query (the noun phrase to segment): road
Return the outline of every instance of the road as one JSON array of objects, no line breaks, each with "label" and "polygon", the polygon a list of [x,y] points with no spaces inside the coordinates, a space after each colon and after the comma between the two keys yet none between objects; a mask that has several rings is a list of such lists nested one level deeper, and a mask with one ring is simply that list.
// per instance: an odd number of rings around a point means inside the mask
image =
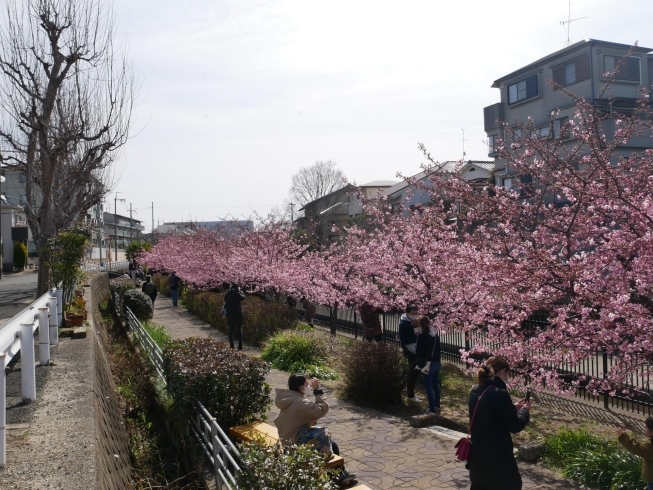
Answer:
[{"label": "road", "polygon": [[0,282],[0,325],[33,302],[36,294],[38,274],[35,270],[30,272],[11,274],[4,274]]}]

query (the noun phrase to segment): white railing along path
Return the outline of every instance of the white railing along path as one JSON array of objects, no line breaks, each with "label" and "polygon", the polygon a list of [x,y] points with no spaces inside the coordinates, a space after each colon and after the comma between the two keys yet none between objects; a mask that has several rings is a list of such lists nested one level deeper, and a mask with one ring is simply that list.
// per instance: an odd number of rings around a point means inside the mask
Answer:
[{"label": "white railing along path", "polygon": [[21,351],[21,381],[22,397],[24,401],[32,402],[36,401],[36,382],[34,334],[38,328],[39,335],[39,363],[44,366],[50,363],[50,345],[58,345],[58,327],[61,323],[62,297],[62,290],[50,290],[12,318],[0,326],[0,366],[2,370],[0,374],[0,467],[6,466],[6,379],[5,368],[17,354]]}]

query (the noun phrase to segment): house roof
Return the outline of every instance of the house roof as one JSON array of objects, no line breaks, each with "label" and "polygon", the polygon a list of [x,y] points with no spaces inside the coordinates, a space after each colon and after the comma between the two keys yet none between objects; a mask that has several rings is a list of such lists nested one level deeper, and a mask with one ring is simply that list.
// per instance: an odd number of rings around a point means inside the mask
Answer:
[{"label": "house roof", "polygon": [[[592,39],[585,39],[548,55],[533,62],[494,81],[491,88],[499,88],[502,82],[506,80],[517,76],[545,63],[566,55],[574,51],[579,50],[592,45],[600,45],[606,47],[610,47],[622,50],[627,50],[631,48],[631,45],[617,43]],[[634,52],[647,53],[653,51],[651,48],[640,47],[638,46],[634,48]]]},{"label": "house roof", "polygon": [[[442,172],[448,172],[450,173],[456,171],[460,165],[459,161],[444,161],[433,166],[432,171],[423,171],[410,177],[411,180],[422,180],[432,173],[439,171]],[[459,169],[460,172],[469,167],[479,167],[490,172],[494,170],[496,164],[492,161],[479,161],[469,160],[461,167]],[[381,192],[383,195],[390,197],[395,195],[410,185],[410,184],[406,179]]]},{"label": "house roof", "polygon": [[362,188],[369,187],[390,187],[396,184],[397,182],[398,181],[382,180],[377,180],[358,186]]}]

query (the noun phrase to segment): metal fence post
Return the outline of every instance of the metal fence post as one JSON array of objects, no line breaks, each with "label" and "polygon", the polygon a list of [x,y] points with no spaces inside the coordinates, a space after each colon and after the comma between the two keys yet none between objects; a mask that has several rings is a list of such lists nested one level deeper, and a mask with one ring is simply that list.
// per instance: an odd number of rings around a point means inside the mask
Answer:
[{"label": "metal fence post", "polygon": [[[608,356],[606,351],[604,350],[602,354],[603,366],[603,378],[605,379],[607,378],[608,366]],[[609,393],[606,389],[604,392],[604,408],[607,409],[609,408],[609,403],[608,396],[609,398]]]},{"label": "metal fence post", "polygon": [[50,360],[49,323],[48,307],[40,307],[39,310],[38,320],[39,324],[39,355],[40,365],[48,365]]},{"label": "metal fence post", "polygon": [[0,353],[0,366],[1,370],[0,375],[0,467],[4,467],[6,464],[6,384],[5,363],[6,353]]},{"label": "metal fence post", "polygon": [[[63,292],[60,288],[55,291],[55,295],[57,300],[57,326],[62,326],[63,324],[62,320],[63,312]],[[57,333],[57,338],[58,338],[58,334]]]},{"label": "metal fence post", "polygon": [[56,297],[51,297],[48,302],[49,314],[49,341],[51,345],[58,345],[58,318],[57,301]]},{"label": "metal fence post", "polygon": [[33,333],[34,323],[21,324],[20,333],[21,355],[21,374],[22,396],[24,401],[32,402],[36,401],[35,361],[34,344],[34,337]]},{"label": "metal fence post", "polygon": [[218,437],[217,424],[215,418],[210,418],[211,438],[211,443],[213,452],[214,464],[214,473],[216,481],[216,486],[218,490],[222,490],[222,484],[221,480],[219,476],[219,472],[220,464],[218,458],[218,445],[216,441]]}]

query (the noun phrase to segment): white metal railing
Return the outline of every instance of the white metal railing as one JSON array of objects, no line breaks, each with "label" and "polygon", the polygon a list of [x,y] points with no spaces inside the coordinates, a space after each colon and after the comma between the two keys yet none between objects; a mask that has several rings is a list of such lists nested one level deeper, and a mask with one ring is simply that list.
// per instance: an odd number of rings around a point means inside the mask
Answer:
[{"label": "white metal railing", "polygon": [[38,328],[39,334],[39,364],[44,365],[50,364],[50,345],[58,345],[58,327],[61,323],[62,301],[62,290],[50,290],[25,309],[0,326],[0,467],[6,466],[6,379],[5,368],[19,351],[21,352],[21,383],[22,397],[24,401],[32,402],[36,401],[36,382],[34,334]]},{"label": "white metal railing", "polygon": [[81,267],[85,272],[89,273],[106,271],[110,271],[127,270],[129,266],[129,260],[125,260],[123,261],[118,261],[108,262],[107,265],[100,266],[100,264],[90,263],[85,264]]},{"label": "white metal railing", "polygon": [[144,349],[149,359],[152,363],[160,378],[165,385],[166,382],[163,367],[163,358],[162,351],[159,345],[157,344],[128,307],[125,307],[125,317],[130,331],[132,331],[139,342]]},{"label": "white metal railing", "polygon": [[[239,488],[236,481],[236,474],[242,470],[237,462],[240,458],[240,454],[233,443],[219,426],[216,420],[200,402],[194,402],[195,413],[193,418],[188,421],[189,429],[204,451],[214,468],[214,474],[217,490],[235,490]],[[136,317],[128,307],[124,307],[124,313],[129,330],[133,332],[155,369],[160,379],[166,384],[163,366],[163,357],[161,349]],[[116,313],[120,314],[122,305],[119,293],[114,293],[114,305]]]}]

